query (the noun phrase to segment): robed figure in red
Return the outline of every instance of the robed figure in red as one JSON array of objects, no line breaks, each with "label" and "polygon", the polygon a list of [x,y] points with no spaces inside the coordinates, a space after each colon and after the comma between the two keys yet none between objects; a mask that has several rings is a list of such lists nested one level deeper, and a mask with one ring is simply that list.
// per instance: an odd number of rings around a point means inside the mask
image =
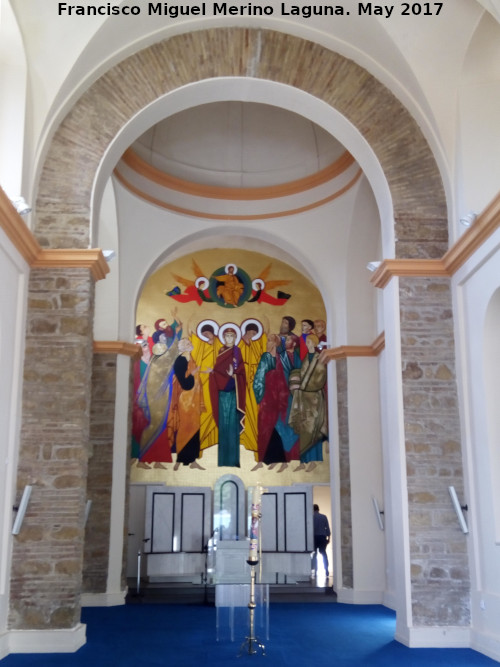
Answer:
[{"label": "robed figure in red", "polygon": [[245,368],[240,349],[236,346],[237,332],[236,328],[221,327],[220,335],[224,343],[218,354],[213,370],[210,375],[209,380],[210,396],[213,416],[218,428],[218,466],[240,467],[240,435],[244,428],[246,381]]}]

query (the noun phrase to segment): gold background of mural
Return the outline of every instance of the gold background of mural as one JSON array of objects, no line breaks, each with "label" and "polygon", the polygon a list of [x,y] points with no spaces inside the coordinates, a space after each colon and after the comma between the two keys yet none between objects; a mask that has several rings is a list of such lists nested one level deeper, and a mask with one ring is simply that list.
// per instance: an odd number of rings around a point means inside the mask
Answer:
[{"label": "gold background of mural", "polygon": [[[213,320],[220,326],[228,322],[239,325],[250,317],[260,321],[266,334],[279,332],[281,321],[284,316],[292,316],[296,321],[295,333],[300,336],[302,319],[319,319],[326,320],[325,309],[320,293],[313,283],[290,265],[260,253],[238,249],[211,249],[180,258],[161,267],[145,283],[137,308],[136,323],[148,326],[151,336],[157,320],[164,319],[170,324],[175,319],[183,325],[183,336],[196,336],[197,325],[204,320]],[[305,483],[320,484],[329,482],[329,443],[323,442],[323,459],[312,471],[297,470],[300,461],[291,461],[286,469],[278,473],[280,463],[269,469],[266,465],[252,472],[256,463],[253,452],[240,446],[240,467],[218,467],[217,462],[217,445],[202,450],[198,462],[205,470],[195,469],[182,465],[174,472],[174,463],[164,463],[164,468],[138,468],[135,461],[131,468],[131,483],[163,483],[173,486],[213,486],[216,480],[225,473],[237,474],[247,486],[258,484],[271,485],[290,485],[294,483]],[[166,294],[175,287],[180,288],[182,300],[200,273],[209,280],[215,271],[233,263],[248,275],[251,281],[262,277],[266,285],[266,292],[272,300],[276,298],[279,290],[290,295],[288,300],[279,305],[264,302],[244,303],[237,307],[229,307],[215,303],[179,302]]]}]

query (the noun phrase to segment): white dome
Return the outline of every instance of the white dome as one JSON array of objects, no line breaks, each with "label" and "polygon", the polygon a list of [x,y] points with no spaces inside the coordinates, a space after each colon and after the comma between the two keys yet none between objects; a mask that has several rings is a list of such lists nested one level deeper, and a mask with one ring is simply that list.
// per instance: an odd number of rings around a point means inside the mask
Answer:
[{"label": "white dome", "polygon": [[311,176],[334,162],[345,152],[345,148],[332,136],[306,118],[278,107],[257,103],[228,101],[207,104],[191,108],[167,118],[151,128],[134,143],[132,150],[143,160],[162,172],[189,182],[211,186],[246,188],[274,186]]}]

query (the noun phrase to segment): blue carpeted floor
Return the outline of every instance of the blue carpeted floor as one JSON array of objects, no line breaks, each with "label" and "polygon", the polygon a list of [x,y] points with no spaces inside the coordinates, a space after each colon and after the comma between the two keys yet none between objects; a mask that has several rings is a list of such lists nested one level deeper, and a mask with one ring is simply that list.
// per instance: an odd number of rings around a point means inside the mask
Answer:
[{"label": "blue carpeted floor", "polygon": [[238,632],[234,642],[216,642],[215,607],[187,605],[133,605],[109,608],[91,608],[83,610],[82,621],[87,624],[87,644],[74,654],[21,654],[11,655],[0,661],[1,667],[81,667],[146,667],[167,666],[171,667],[221,665],[267,664],[273,667],[294,666],[331,665],[337,667],[357,667],[366,665],[385,667],[401,664],[406,667],[451,665],[455,666],[498,665],[495,661],[469,649],[408,649],[394,640],[395,614],[382,606],[364,606],[284,603],[270,605],[270,637],[266,643],[266,655],[245,653],[240,656],[240,648],[246,634],[245,627]]}]

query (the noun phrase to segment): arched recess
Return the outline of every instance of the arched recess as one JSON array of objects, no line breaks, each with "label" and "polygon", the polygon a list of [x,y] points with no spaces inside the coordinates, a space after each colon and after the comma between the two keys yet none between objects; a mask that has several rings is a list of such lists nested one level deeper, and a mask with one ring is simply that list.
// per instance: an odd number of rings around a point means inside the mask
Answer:
[{"label": "arched recess", "polygon": [[17,23],[11,3],[6,0],[0,0],[0,12],[2,19],[0,23],[0,94],[2,98],[2,122],[0,126],[0,142],[2,146],[2,151],[0,157],[0,181],[5,192],[12,198],[21,195],[21,191],[23,172],[23,152],[24,140],[27,79],[27,66],[22,34]]},{"label": "arched recess", "polygon": [[486,313],[484,333],[483,362],[485,377],[485,391],[487,411],[487,418],[489,449],[489,468],[491,472],[491,487],[493,495],[492,504],[494,519],[495,543],[500,544],[500,415],[498,409],[498,397],[500,393],[500,351],[498,345],[498,341],[500,330],[500,288],[492,296]]},{"label": "arched recess", "polygon": [[89,222],[94,178],[100,162],[109,144],[124,125],[149,104],[170,91],[200,80],[222,77],[262,78],[296,87],[326,102],[349,120],[373,149],[387,178],[394,204],[396,258],[440,258],[447,248],[448,230],[445,196],[439,171],[431,151],[418,125],[391,92],[357,64],[319,45],[287,34],[257,29],[222,28],[179,35],[151,46],[127,58],[109,70],[83,94],[53,136],[41,173],[38,191],[35,235],[44,247],[88,247],[90,235]]}]

